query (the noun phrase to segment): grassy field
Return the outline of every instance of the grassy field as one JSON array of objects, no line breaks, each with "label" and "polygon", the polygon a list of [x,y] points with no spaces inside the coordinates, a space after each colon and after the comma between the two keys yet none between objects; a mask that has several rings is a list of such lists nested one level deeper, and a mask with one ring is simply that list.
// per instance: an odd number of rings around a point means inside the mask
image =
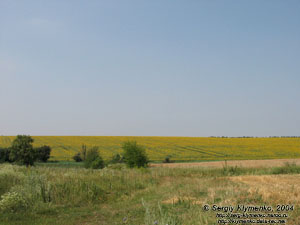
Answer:
[{"label": "grassy field", "polygon": [[6,164],[0,164],[0,225],[83,225],[93,225],[97,224],[106,225],[118,225],[122,224],[139,225],[206,225],[217,224],[216,212],[203,210],[203,205],[235,206],[239,204],[261,206],[272,206],[276,214],[277,205],[294,205],[293,210],[284,211],[288,216],[286,224],[296,225],[300,220],[300,167],[292,164],[274,168],[250,168],[228,167],[216,169],[194,168],[162,168],[128,169],[121,165],[117,164],[101,170],[82,169],[72,163],[44,164],[29,168]]},{"label": "grassy field", "polygon": [[[93,146],[100,146],[100,152],[104,159],[109,159],[113,154],[122,152],[121,146],[124,141],[131,140],[135,140],[140,144],[146,147],[146,151],[151,161],[161,161],[168,155],[172,156],[172,159],[178,161],[203,161],[218,160],[251,159],[267,159],[290,158],[300,158],[300,138],[212,138],[190,137],[139,137],[97,136],[34,136],[34,146],[47,145],[52,146],[51,160],[72,160],[72,156],[79,151],[82,145]],[[0,136],[0,146],[9,146],[15,137],[7,136]]]}]

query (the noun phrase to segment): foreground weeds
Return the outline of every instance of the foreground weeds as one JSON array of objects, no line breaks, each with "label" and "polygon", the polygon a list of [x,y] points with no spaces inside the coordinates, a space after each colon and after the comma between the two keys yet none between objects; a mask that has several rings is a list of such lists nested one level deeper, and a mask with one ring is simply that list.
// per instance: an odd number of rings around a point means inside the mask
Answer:
[{"label": "foreground weeds", "polygon": [[220,169],[186,168],[158,168],[128,169],[121,165],[111,167],[100,170],[96,170],[80,168],[65,168],[41,166],[27,168],[3,163],[0,167],[0,224],[20,224],[24,225],[45,224],[102,224],[106,225],[121,224],[172,225],[183,224],[187,225],[216,224],[215,212],[203,212],[203,206],[217,204],[221,206],[243,204],[263,205],[290,204],[295,205],[295,210],[290,215],[289,224],[294,224],[299,220],[300,190],[300,168],[292,163],[279,168],[255,168],[251,169],[225,166]]}]

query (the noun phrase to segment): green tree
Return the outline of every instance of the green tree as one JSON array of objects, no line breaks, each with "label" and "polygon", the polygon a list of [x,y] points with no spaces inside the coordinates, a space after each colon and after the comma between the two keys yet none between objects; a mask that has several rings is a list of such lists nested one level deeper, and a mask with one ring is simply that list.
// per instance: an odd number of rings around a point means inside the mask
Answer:
[{"label": "green tree", "polygon": [[86,151],[86,157],[84,161],[84,164],[85,168],[101,169],[104,168],[104,162],[102,158],[99,153],[98,148],[99,147],[92,147]]},{"label": "green tree", "polygon": [[87,148],[85,144],[82,144],[82,147],[80,152],[80,156],[83,162],[84,160],[85,162],[87,152]]},{"label": "green tree", "polygon": [[19,164],[22,164],[27,166],[32,165],[33,165],[36,158],[35,150],[33,148],[32,143],[35,141],[28,135],[18,135],[14,141],[12,143],[10,154],[10,160]]},{"label": "green tree", "polygon": [[135,167],[139,167],[137,168],[143,167],[147,167],[148,161],[149,163],[144,147],[137,144],[136,141],[128,141],[124,143],[122,147],[124,151],[124,160],[128,167],[132,168]]},{"label": "green tree", "polygon": [[87,148],[85,144],[82,144],[82,146],[79,152],[74,155],[73,158],[74,161],[77,162],[85,161],[87,153]]}]

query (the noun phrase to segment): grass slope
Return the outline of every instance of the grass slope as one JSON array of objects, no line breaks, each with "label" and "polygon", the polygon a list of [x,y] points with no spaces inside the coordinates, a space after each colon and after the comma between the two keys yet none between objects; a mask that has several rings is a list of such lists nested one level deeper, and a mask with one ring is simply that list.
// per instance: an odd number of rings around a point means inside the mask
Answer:
[{"label": "grass slope", "polygon": [[[130,169],[120,166],[98,170],[89,170],[81,168],[72,168],[39,166],[28,168],[5,164],[0,166],[0,225],[45,225],[49,224],[66,225],[82,224],[89,225],[95,224],[108,225],[126,224],[137,225],[143,224],[148,225],[177,225],[181,224],[190,225],[216,224],[216,213],[211,211],[207,212],[202,210],[204,204],[224,206],[241,204],[252,205],[266,205],[271,206],[276,210],[276,204],[294,205],[294,210],[289,212],[288,224],[298,224],[300,217],[300,198],[299,194],[300,188],[300,167],[293,165],[288,165],[278,168],[252,169],[233,167],[225,167],[221,169],[181,168],[164,168]],[[26,204],[15,198],[3,201],[6,193],[16,193],[24,199]]]}]

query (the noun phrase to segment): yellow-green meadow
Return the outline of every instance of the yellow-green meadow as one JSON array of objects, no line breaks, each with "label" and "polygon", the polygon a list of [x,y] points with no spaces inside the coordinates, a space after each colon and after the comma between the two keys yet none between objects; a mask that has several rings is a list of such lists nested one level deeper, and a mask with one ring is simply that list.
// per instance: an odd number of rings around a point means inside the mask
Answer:
[{"label": "yellow-green meadow", "polygon": [[[49,145],[52,149],[50,160],[63,160],[65,161],[72,160],[73,155],[79,151],[84,143],[88,147],[99,146],[100,153],[105,160],[110,159],[116,153],[122,153],[121,147],[124,142],[130,140],[135,140],[139,144],[145,147],[150,160],[155,161],[161,161],[167,156],[171,156],[172,160],[182,161],[205,160],[203,161],[216,160],[249,159],[268,159],[291,158],[300,158],[300,138],[225,138],[203,137],[171,137],[127,136],[33,136],[34,142],[34,146]],[[0,146],[9,146],[15,137],[13,136],[0,136]]]}]

